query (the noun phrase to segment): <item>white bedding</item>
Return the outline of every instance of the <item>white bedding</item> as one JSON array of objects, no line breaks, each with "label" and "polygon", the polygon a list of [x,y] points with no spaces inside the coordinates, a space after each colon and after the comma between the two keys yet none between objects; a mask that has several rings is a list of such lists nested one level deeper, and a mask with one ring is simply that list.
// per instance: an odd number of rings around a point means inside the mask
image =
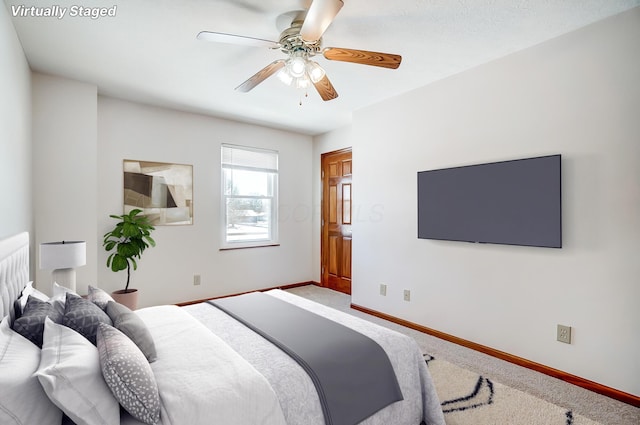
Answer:
[{"label": "white bedding", "polygon": [[285,425],[285,421],[276,395],[265,378],[242,357],[185,311],[175,306],[159,306],[140,310],[138,314],[147,325],[153,337],[158,357],[151,365],[158,387],[161,403],[161,425],[253,424],[258,425]]},{"label": "white bedding", "polygon": [[[316,391],[310,378],[296,362],[269,342],[213,306],[203,303],[180,308],[175,306],[159,306],[138,310],[137,313],[147,325],[155,343],[158,359],[151,365],[158,387],[162,405],[161,425],[190,425],[211,424],[234,425],[324,425],[324,419]],[[445,425],[444,417],[429,373],[416,342],[407,336],[283,291],[273,290],[269,294],[317,313],[351,328],[377,341],[389,356],[405,400],[390,405],[364,421],[361,425],[418,425],[423,421],[428,425]],[[13,302],[28,282],[28,234],[22,234],[0,241],[0,316],[13,316]],[[124,412],[120,422],[125,425],[140,425],[137,421]]]},{"label": "white bedding", "polygon": [[[230,417],[225,420],[215,418],[220,403],[225,403],[224,398],[208,397],[213,388],[207,388],[210,377],[218,374],[210,363],[208,343],[202,345],[201,340],[216,339],[244,359],[246,367],[258,372],[267,381],[271,391],[276,395],[286,425],[324,425],[324,419],[315,387],[307,374],[293,359],[269,342],[218,309],[206,303],[182,307],[151,307],[136,311],[154,334],[159,359],[170,352],[174,357],[167,362],[151,364],[161,392],[162,401],[171,400],[172,405],[163,407],[162,425],[217,423],[228,425],[264,424],[275,425],[282,423],[280,418],[265,422],[232,416],[245,413],[250,407],[240,394],[237,399],[241,406],[229,410]],[[423,421],[429,425],[445,425],[444,418],[434,386],[419,348],[413,338],[280,290],[273,290],[269,294],[322,315],[375,339],[387,352],[394,368],[404,397],[403,401],[392,404],[361,423],[361,425],[418,425]],[[190,342],[179,347],[175,346],[191,326],[198,330],[187,338]],[[120,422],[125,425],[140,425],[126,414]],[[177,316],[182,324],[174,325]],[[271,414],[268,410],[262,414]]]},{"label": "white bedding", "polygon": [[[403,401],[392,404],[360,424],[364,425],[419,425],[422,420],[429,424],[445,425],[444,418],[434,386],[419,348],[412,338],[389,329],[305,299],[281,290],[274,290],[266,293],[319,314],[351,328],[377,341],[388,354],[399,382],[404,397]],[[294,360],[267,341],[216,308],[205,303],[183,307],[215,333],[255,367],[270,383],[279,399],[288,424],[323,425],[324,421],[318,397],[312,382],[306,373]]]}]

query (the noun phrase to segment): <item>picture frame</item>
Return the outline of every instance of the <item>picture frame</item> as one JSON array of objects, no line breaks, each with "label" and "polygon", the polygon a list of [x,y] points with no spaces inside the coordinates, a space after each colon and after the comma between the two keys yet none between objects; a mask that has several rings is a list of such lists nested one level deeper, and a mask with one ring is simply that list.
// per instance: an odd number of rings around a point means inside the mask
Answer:
[{"label": "picture frame", "polygon": [[124,213],[128,213],[134,209],[141,209],[152,225],[159,226],[193,225],[193,165],[124,159],[123,164],[123,194]]}]

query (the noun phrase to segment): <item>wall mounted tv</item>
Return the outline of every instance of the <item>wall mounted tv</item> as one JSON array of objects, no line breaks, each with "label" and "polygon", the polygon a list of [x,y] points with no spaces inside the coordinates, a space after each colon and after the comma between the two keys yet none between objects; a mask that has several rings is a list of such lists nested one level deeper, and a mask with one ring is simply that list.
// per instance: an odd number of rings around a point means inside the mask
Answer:
[{"label": "wall mounted tv", "polygon": [[538,157],[418,172],[418,238],[428,239],[558,248],[562,247],[561,190],[561,155]]}]

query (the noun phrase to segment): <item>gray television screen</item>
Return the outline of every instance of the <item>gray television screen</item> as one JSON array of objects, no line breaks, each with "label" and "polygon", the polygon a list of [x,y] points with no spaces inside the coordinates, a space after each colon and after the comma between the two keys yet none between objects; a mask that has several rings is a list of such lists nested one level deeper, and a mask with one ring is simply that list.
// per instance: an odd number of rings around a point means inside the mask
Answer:
[{"label": "gray television screen", "polygon": [[418,172],[418,238],[429,239],[558,248],[562,247],[561,191],[561,155],[538,157]]}]

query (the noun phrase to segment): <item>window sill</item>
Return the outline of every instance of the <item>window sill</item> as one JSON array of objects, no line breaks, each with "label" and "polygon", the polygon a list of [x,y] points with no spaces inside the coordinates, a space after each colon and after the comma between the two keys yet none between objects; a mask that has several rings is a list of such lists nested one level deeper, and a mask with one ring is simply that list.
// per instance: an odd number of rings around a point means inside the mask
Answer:
[{"label": "window sill", "polygon": [[274,244],[256,245],[241,246],[233,247],[227,247],[219,248],[219,251],[228,251],[244,249],[262,248],[269,247],[276,247],[281,245],[278,243],[272,243]]}]

